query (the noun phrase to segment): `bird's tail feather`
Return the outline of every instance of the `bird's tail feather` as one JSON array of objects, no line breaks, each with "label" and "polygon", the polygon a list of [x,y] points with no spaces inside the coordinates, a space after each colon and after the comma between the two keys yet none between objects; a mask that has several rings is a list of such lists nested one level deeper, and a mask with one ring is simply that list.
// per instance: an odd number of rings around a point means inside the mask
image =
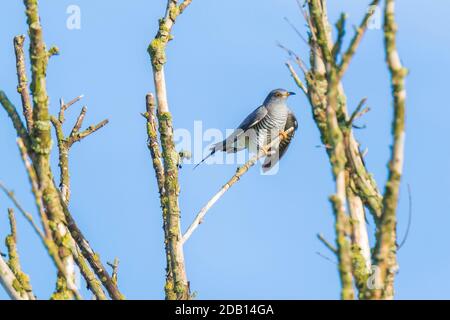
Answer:
[{"label": "bird's tail feather", "polygon": [[200,162],[194,166],[193,170],[194,170],[201,164],[210,157],[215,154],[216,150],[215,148],[212,148],[210,154],[206,156],[206,157],[201,160],[201,162]]}]

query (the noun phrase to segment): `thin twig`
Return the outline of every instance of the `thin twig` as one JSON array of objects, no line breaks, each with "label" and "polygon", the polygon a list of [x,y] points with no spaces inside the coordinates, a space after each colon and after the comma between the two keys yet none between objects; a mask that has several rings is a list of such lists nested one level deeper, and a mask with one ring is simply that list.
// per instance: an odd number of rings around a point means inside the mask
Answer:
[{"label": "thin twig", "polygon": [[301,39],[303,42],[309,46],[309,44],[307,40],[305,38],[293,23],[286,17],[284,19],[290,26],[294,31]]},{"label": "thin twig", "polygon": [[365,108],[362,112],[361,110],[362,108],[365,104],[367,100],[367,98],[363,98],[360,102],[355,110],[352,114],[350,118],[347,123],[347,127],[350,128],[355,120],[363,115],[369,111],[370,111],[370,108]]},{"label": "thin twig", "polygon": [[337,255],[338,254],[338,250],[327,240],[325,238],[322,234],[317,234],[317,237],[325,246],[326,247],[335,254]]},{"label": "thin twig", "polygon": [[183,13],[184,10],[191,4],[192,0],[184,0],[179,6],[180,15],[182,13]]},{"label": "thin twig", "polygon": [[76,97],[67,103],[65,104],[64,105],[62,109],[64,111],[66,110],[71,106],[80,100],[84,97],[83,93],[82,95],[80,95]]},{"label": "thin twig", "polygon": [[337,23],[336,22],[336,27],[338,34],[337,39],[333,47],[332,52],[335,61],[336,61],[341,50],[345,35],[345,27],[347,16],[345,13],[342,13]]},{"label": "thin twig", "polygon": [[28,151],[25,145],[22,140],[23,139],[18,138],[17,143],[20,153],[21,157],[26,169],[35,199],[36,207],[39,213],[45,236],[45,238],[50,239],[52,238],[52,234],[50,228],[48,219],[41,199],[42,193],[39,187],[37,175],[34,168],[30,162],[28,158]]},{"label": "thin twig", "polygon": [[88,128],[83,131],[70,136],[68,139],[69,148],[70,147],[75,143],[80,141],[93,133],[94,133],[109,123],[109,119],[106,119],[97,124],[89,126]]},{"label": "thin twig", "polygon": [[62,123],[65,121],[64,112],[71,106],[80,100],[85,96],[83,95],[79,95],[79,96],[73,99],[66,104],[64,102],[63,98],[60,99],[60,110],[58,114],[58,118],[61,123]]},{"label": "thin twig", "polygon": [[292,66],[289,62],[286,62],[286,65],[290,72],[295,82],[299,88],[303,91],[306,96],[308,96],[308,90],[306,86],[303,83],[296,72]]},{"label": "thin twig", "polygon": [[38,235],[41,239],[45,239],[45,235],[44,234],[40,229],[38,225],[35,222],[31,214],[26,211],[25,210],[18,201],[15,196],[13,192],[8,189],[7,188],[1,181],[0,184],[0,188],[10,199],[16,207],[23,215],[26,219],[30,223],[34,230]]},{"label": "thin twig", "polygon": [[[341,79],[343,75],[346,71],[349,65],[351,60],[357,49],[366,31],[368,26],[368,22],[374,13],[374,10],[368,10],[362,21],[360,25],[356,30],[356,32],[350,43],[349,47],[343,55],[342,60],[339,66],[338,78]],[[381,0],[375,0],[370,4],[370,8],[371,7],[377,6]]]},{"label": "thin twig", "polygon": [[117,284],[118,282],[118,272],[119,264],[119,260],[116,256],[113,263],[107,262],[108,266],[110,266],[112,269],[112,275],[111,277],[113,282]]},{"label": "thin twig", "polygon": [[14,211],[12,208],[8,208],[8,216],[10,223],[10,227],[11,233],[7,236],[5,241],[8,251],[9,259],[8,264],[11,270],[14,274],[22,291],[23,291],[28,295],[29,300],[34,300],[36,299],[34,294],[29,280],[29,276],[22,271],[22,269],[17,248],[17,229]]},{"label": "thin twig", "polygon": [[20,137],[27,146],[29,150],[31,146],[31,140],[26,128],[22,121],[18,112],[16,108],[10,101],[4,92],[0,90],[0,103],[3,107],[7,113],[11,120],[16,131],[18,137]]},{"label": "thin twig", "polygon": [[72,137],[77,134],[80,130],[87,112],[87,107],[85,106],[83,106],[77,119],[69,136]]},{"label": "thin twig", "polygon": [[284,50],[289,56],[289,57],[293,58],[304,74],[306,76],[308,72],[308,70],[305,63],[304,62],[295,52],[281,44],[282,43],[277,43],[278,47]]},{"label": "thin twig", "polygon": [[321,258],[335,265],[338,265],[338,263],[320,252],[317,251],[316,254]]},{"label": "thin twig", "polygon": [[23,34],[18,36],[14,37],[14,45],[16,60],[16,65],[18,81],[17,91],[21,96],[22,105],[23,109],[23,113],[27,124],[28,132],[31,132],[33,125],[33,112],[29,94],[25,64],[24,50],[23,48],[25,37]]}]

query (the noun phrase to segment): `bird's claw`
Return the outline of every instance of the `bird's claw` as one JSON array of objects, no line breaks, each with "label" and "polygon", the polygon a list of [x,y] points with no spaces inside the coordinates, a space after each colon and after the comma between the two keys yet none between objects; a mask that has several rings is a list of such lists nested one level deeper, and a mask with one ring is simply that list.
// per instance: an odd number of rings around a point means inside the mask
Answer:
[{"label": "bird's claw", "polygon": [[266,156],[270,156],[276,153],[276,151],[271,148],[273,147],[262,146],[264,147],[260,147],[260,149],[263,153]]},{"label": "bird's claw", "polygon": [[270,149],[270,148],[266,146],[261,146],[260,148],[263,153],[267,155],[268,153],[269,155]]},{"label": "bird's claw", "polygon": [[287,139],[288,139],[288,135],[285,131],[281,131],[280,130],[279,135],[282,140]]}]

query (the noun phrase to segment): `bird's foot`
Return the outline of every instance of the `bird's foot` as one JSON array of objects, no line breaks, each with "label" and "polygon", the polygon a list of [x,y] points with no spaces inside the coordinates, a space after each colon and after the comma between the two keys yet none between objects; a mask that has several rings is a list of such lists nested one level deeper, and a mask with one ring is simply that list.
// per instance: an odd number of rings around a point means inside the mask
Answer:
[{"label": "bird's foot", "polygon": [[266,146],[261,146],[260,149],[265,155],[267,155],[271,153],[271,148]]},{"label": "bird's foot", "polygon": [[281,140],[288,139],[288,134],[284,131],[280,131],[279,134]]}]

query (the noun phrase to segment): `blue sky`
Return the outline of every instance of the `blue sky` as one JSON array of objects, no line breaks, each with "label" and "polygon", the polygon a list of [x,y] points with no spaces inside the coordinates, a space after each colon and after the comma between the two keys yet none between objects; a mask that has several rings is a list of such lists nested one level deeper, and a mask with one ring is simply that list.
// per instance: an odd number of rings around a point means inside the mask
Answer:
[{"label": "blue sky", "polygon": [[[305,25],[294,0],[263,0],[229,1],[195,0],[175,24],[174,39],[168,48],[167,83],[175,127],[193,130],[194,121],[202,121],[204,128],[230,129],[261,103],[270,90],[281,87],[300,93],[289,101],[299,120],[299,130],[276,175],[263,177],[255,167],[217,203],[184,248],[190,285],[200,299],[237,298],[335,299],[339,297],[339,282],[335,263],[318,256],[318,252],[336,261],[315,237],[320,232],[333,242],[333,216],[327,199],[333,190],[330,167],[323,148],[316,147],[320,142],[308,102],[295,86],[284,65],[286,54],[275,45],[280,42],[307,59],[307,47],[285,21],[285,16],[305,34]],[[67,127],[71,125],[82,105],[88,105],[87,126],[108,117],[110,124],[71,150],[72,214],[104,262],[120,257],[119,286],[129,299],[162,299],[165,265],[159,200],[146,142],[145,121],[139,114],[145,110],[145,93],[154,90],[146,47],[156,31],[158,18],[164,13],[165,1],[41,0],[40,5],[46,43],[60,47],[61,55],[51,59],[48,71],[48,87],[53,114],[57,112],[59,98],[70,99],[84,93],[85,98],[67,113]],[[413,202],[413,221],[408,241],[398,254],[400,269],[396,283],[397,298],[450,298],[448,272],[450,265],[449,240],[450,213],[447,204],[450,185],[450,148],[447,140],[450,112],[445,99],[450,68],[450,36],[447,32],[450,2],[442,0],[429,1],[399,0],[397,5],[399,49],[404,65],[411,70],[407,80],[408,102],[406,160],[399,210],[399,237],[403,237],[408,219],[407,183],[411,186]],[[369,30],[344,79],[349,105],[353,109],[364,96],[372,110],[359,122],[368,126],[355,134],[368,151],[367,164],[380,185],[384,185],[390,142],[391,102],[388,73],[385,66],[381,30]],[[235,171],[235,165],[204,166],[194,171],[187,165],[180,171],[182,222],[184,230],[202,206]],[[19,107],[12,40],[15,35],[27,33],[22,1],[1,1],[0,10],[8,15],[0,21],[0,87]],[[0,180],[13,189],[26,208],[35,213],[30,189],[15,143],[15,133],[4,111],[0,111]],[[53,290],[54,267],[29,225],[18,216],[20,253],[24,270],[29,273],[36,293],[41,298],[47,298]],[[369,1],[345,0],[329,4],[331,21],[335,21],[342,10],[349,14],[348,41],[352,24],[358,24]],[[73,4],[81,8],[81,30],[66,29],[67,7]],[[8,233],[7,208],[12,205],[4,195],[0,195],[0,234],[3,239]],[[1,289],[0,298],[7,298]]]}]

